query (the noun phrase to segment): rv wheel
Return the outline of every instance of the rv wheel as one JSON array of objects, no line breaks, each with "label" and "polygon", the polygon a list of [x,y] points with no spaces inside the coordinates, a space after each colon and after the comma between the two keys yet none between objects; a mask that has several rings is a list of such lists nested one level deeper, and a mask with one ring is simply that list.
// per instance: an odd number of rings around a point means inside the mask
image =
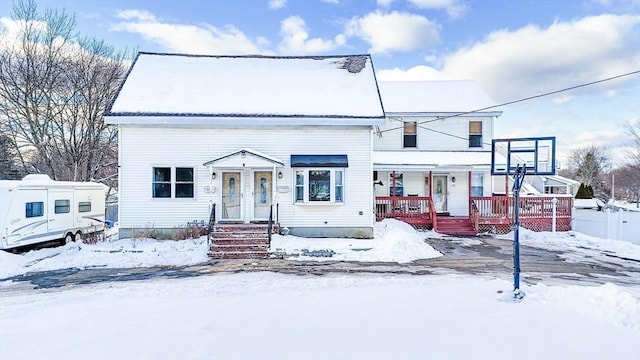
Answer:
[{"label": "rv wheel", "polygon": [[66,244],[70,243],[72,242],[74,237],[73,238],[73,234],[69,233],[67,233],[63,241],[63,245]]},{"label": "rv wheel", "polygon": [[81,232],[77,232],[75,235],[74,240],[76,242],[82,242],[82,236]]}]

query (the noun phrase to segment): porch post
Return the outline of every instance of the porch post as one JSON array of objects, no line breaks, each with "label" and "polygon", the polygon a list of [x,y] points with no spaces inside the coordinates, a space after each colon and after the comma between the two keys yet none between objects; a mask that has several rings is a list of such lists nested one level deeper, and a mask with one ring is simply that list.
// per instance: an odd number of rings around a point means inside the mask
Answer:
[{"label": "porch post", "polygon": [[432,171],[429,171],[429,197],[432,198]]},{"label": "porch post", "polygon": [[278,178],[277,180],[276,166],[274,163],[272,170],[272,199],[271,204],[273,205],[276,201],[277,192],[276,190],[277,184]]}]

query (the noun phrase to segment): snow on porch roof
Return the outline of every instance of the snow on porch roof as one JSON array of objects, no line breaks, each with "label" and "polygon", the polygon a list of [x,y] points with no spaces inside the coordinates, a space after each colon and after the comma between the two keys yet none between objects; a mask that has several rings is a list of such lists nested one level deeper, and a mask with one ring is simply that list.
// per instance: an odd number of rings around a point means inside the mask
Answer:
[{"label": "snow on porch roof", "polygon": [[[333,118],[363,118],[384,119],[384,114],[370,55],[295,57],[263,56],[212,56],[148,53],[140,52],[107,114],[113,123],[121,122],[116,117],[146,116],[159,118],[168,116],[197,117],[246,117],[281,118],[294,117]],[[366,123],[377,124],[381,122],[370,120]]]},{"label": "snow on porch roof", "polygon": [[[456,81],[414,81],[378,82],[386,113],[452,113],[473,111],[496,105],[495,101],[491,99],[475,81],[469,80],[460,80]],[[498,116],[502,113],[493,109],[482,112],[491,112],[493,116]]]},{"label": "snow on porch roof", "polygon": [[[491,166],[491,152],[465,151],[374,151],[372,157],[374,170],[426,169],[470,169],[489,170]],[[502,155],[496,154],[497,159]]]},{"label": "snow on porch roof", "polygon": [[[226,160],[225,164],[232,162],[239,157],[242,159],[246,158],[248,153],[253,159],[258,161],[258,163],[263,163],[276,166],[276,165],[281,167],[285,164],[279,159],[255,150],[247,148],[243,148],[233,152],[225,154],[209,161],[203,164],[203,166],[215,165],[219,165]],[[246,165],[246,160],[241,160],[241,162],[245,162]],[[256,166],[253,160],[253,166]]]}]

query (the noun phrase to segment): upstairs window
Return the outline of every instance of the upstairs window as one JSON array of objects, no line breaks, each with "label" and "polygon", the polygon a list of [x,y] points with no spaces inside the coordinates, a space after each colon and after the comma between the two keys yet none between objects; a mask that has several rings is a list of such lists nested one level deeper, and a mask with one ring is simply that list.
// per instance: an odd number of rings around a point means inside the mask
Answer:
[{"label": "upstairs window", "polygon": [[469,147],[472,148],[483,147],[482,134],[482,121],[469,121]]},{"label": "upstairs window", "polygon": [[403,146],[406,148],[417,148],[417,122],[404,122],[403,131]]}]

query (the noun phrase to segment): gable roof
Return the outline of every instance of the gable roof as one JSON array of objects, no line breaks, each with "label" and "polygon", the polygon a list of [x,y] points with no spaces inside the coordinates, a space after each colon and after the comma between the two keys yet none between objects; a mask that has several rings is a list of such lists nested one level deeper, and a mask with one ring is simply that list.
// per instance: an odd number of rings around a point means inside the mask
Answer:
[{"label": "gable roof", "polygon": [[[379,82],[380,92],[382,97],[385,110],[388,113],[455,113],[475,111],[496,105],[496,102],[489,97],[475,81],[469,80],[458,80],[454,81],[405,81]],[[500,116],[502,112],[488,109],[480,112],[484,116]]]},{"label": "gable roof", "polygon": [[[382,119],[384,114],[370,55],[295,57],[257,56],[212,56],[150,53],[140,52],[106,115],[109,123],[125,123],[123,118],[142,117],[152,118],[181,117],[206,118],[212,123],[218,123],[217,118],[320,118],[326,123],[328,118]],[[381,121],[366,121],[367,124],[377,124]]]}]

